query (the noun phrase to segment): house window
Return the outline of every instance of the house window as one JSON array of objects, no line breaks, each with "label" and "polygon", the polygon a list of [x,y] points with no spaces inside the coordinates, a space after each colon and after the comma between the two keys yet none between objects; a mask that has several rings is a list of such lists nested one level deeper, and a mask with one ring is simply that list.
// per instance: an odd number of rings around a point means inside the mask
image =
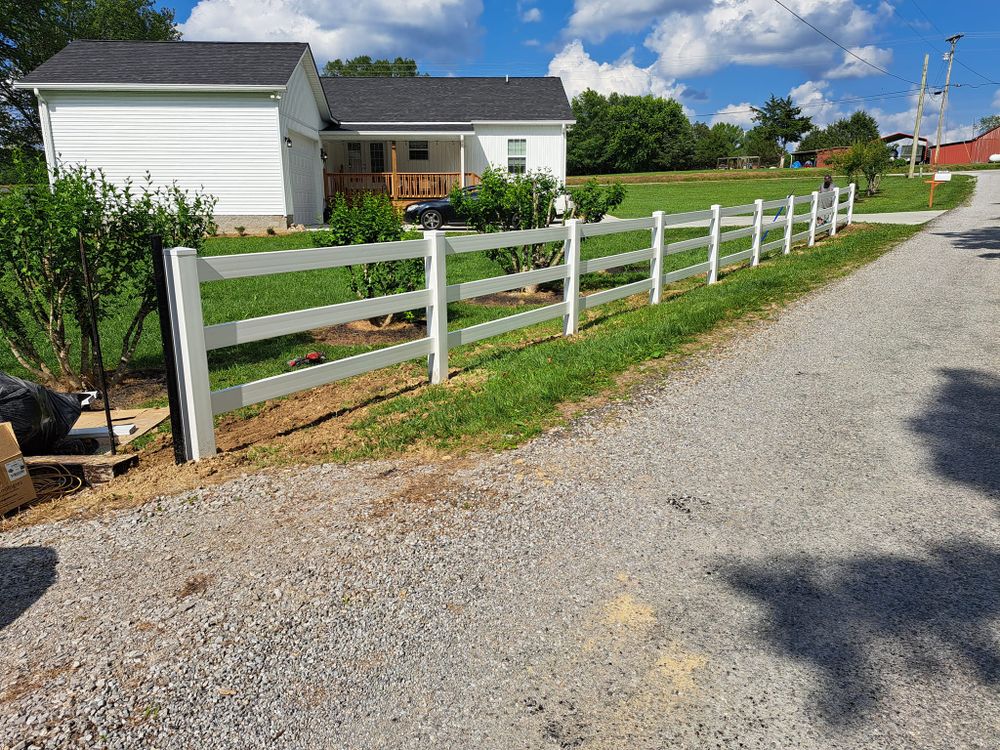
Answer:
[{"label": "house window", "polygon": [[526,139],[513,139],[508,139],[508,172],[514,174],[522,174],[526,172]]},{"label": "house window", "polygon": [[429,160],[429,145],[428,141],[409,141],[408,143],[409,161],[425,161]]},{"label": "house window", "polygon": [[362,156],[361,143],[355,143],[349,142],[347,145],[347,171],[353,173],[362,172]]},{"label": "house window", "polygon": [[384,144],[380,142],[373,142],[369,144],[370,166],[370,171],[374,173],[380,173],[385,172],[385,157]]}]

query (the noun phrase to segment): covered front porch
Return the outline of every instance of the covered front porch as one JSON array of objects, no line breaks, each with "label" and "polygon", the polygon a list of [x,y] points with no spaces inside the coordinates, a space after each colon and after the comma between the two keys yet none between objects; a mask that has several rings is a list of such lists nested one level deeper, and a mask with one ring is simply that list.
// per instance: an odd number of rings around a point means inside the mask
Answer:
[{"label": "covered front porch", "polygon": [[327,200],[338,193],[349,196],[370,192],[388,195],[395,203],[403,204],[422,199],[444,198],[457,185],[466,186],[479,184],[479,175],[466,167],[466,133],[386,133],[370,134],[356,131],[321,133],[324,159],[324,186]]}]

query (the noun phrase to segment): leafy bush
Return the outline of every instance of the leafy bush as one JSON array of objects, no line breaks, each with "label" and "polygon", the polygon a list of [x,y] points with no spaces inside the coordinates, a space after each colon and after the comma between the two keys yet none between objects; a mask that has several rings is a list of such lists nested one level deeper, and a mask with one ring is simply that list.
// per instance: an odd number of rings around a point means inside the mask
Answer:
[{"label": "leafy bush", "polygon": [[125,373],[141,337],[146,318],[155,308],[150,245],[150,235],[161,235],[165,246],[200,247],[204,235],[214,230],[213,211],[216,200],[207,194],[190,193],[175,186],[153,188],[148,174],[143,184],[109,182],[101,172],[79,167],[62,168],[53,173],[51,186],[43,164],[15,158],[17,182],[0,196],[0,334],[20,364],[38,381],[75,389],[95,387],[98,364],[90,344],[91,325],[81,269],[79,243],[82,236],[91,272],[98,325],[125,310],[134,310],[120,345],[117,364],[108,382],[117,383]]},{"label": "leafy bush", "polygon": [[[485,170],[477,193],[471,194],[456,186],[451,193],[450,199],[457,213],[471,229],[485,233],[541,228],[549,226],[555,216],[554,201],[563,192],[562,187],[550,173],[542,171],[519,174],[512,174],[490,167]],[[543,268],[559,264],[563,256],[563,242],[541,243],[485,251],[488,257],[499,265],[508,274]],[[530,293],[538,288],[534,285],[526,288]]]},{"label": "leafy bush", "polygon": [[575,216],[586,222],[599,222],[612,210],[620,205],[624,200],[626,193],[624,186],[618,181],[603,186],[596,178],[591,178],[582,186],[568,190],[573,202],[571,217]]},{"label": "leafy bush", "polygon": [[[330,203],[329,229],[311,233],[314,246],[321,247],[396,241],[403,237],[402,215],[384,194],[365,193],[350,202],[342,195],[335,196]],[[402,293],[422,288],[425,280],[423,262],[420,258],[381,262],[347,267],[351,275],[350,285],[353,293],[360,299],[364,299]],[[373,325],[382,326],[389,324],[395,316],[391,314],[383,317],[369,319]]]},{"label": "leafy bush", "polygon": [[855,144],[845,151],[831,156],[830,163],[833,168],[844,172],[852,182],[856,182],[859,175],[864,176],[866,183],[865,193],[869,196],[874,196],[878,191],[881,180],[891,167],[893,162],[891,150],[879,139]]}]

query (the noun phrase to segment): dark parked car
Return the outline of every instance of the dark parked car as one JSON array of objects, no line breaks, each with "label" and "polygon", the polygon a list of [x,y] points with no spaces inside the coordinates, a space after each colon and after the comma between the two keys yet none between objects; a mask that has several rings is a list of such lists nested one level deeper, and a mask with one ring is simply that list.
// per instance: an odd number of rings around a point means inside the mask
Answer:
[{"label": "dark parked car", "polygon": [[[437,199],[430,199],[408,205],[404,211],[404,221],[413,224],[419,224],[425,229],[431,230],[438,229],[446,224],[454,224],[460,222],[449,197]],[[462,188],[474,198],[478,192],[478,186]]]}]

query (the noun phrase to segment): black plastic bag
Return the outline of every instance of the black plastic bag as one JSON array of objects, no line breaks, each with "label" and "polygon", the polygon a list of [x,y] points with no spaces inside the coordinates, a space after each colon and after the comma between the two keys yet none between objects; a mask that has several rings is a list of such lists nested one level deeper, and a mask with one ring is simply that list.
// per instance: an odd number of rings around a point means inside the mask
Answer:
[{"label": "black plastic bag", "polygon": [[80,398],[75,394],[58,393],[39,385],[8,375],[0,370],[0,421],[6,421],[11,423],[23,455],[38,455],[50,453],[54,445],[65,438],[81,414]]}]

